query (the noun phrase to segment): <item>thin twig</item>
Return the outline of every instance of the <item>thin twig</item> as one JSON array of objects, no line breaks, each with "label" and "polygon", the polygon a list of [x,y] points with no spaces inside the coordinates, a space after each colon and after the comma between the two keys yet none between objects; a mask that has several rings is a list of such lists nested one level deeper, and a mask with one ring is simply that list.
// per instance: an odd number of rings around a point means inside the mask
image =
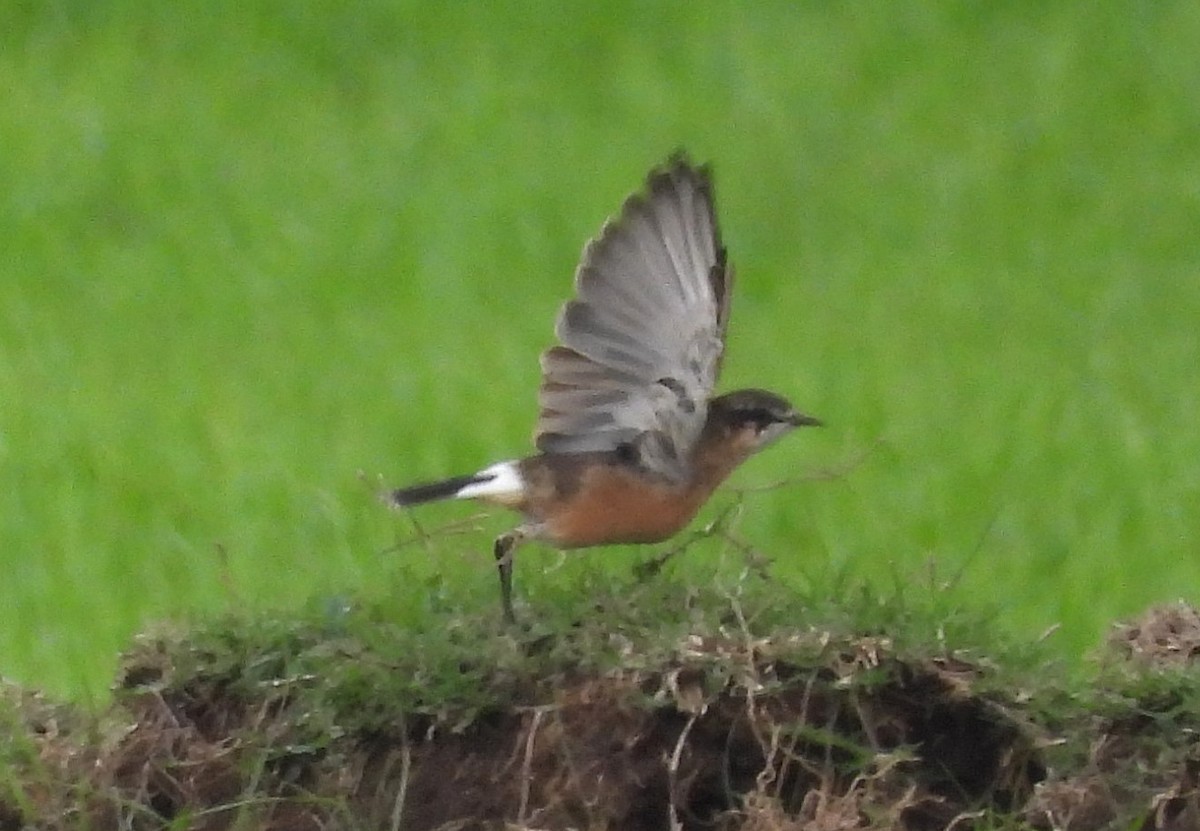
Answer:
[{"label": "thin twig", "polygon": [[745,494],[776,490],[793,485],[821,481],[836,481],[844,478],[861,466],[881,447],[887,444],[887,440],[882,436],[877,438],[868,446],[838,465],[819,469],[797,476],[787,478],[763,485],[745,487],[734,489],[734,493]]},{"label": "thin twig", "polygon": [[527,813],[531,787],[533,755],[537,735],[542,719],[546,712],[546,708],[536,708],[533,713],[533,718],[526,738],[522,770],[521,793],[517,821],[517,826],[524,827]]},{"label": "thin twig", "polygon": [[422,545],[428,549],[432,547],[433,542],[454,536],[461,536],[473,533],[483,533],[483,528],[479,523],[491,515],[487,512],[479,512],[465,518],[451,522],[426,530],[417,520],[412,511],[405,511],[405,515],[415,531],[414,535],[404,538],[399,538],[391,545],[381,551],[386,554],[395,553],[411,546]]},{"label": "thin twig", "polygon": [[399,789],[393,804],[391,816],[391,831],[402,831],[402,818],[410,779],[411,763],[411,749],[406,734],[401,749],[401,769]]},{"label": "thin twig", "polygon": [[722,535],[731,514],[740,513],[742,505],[740,497],[722,509],[715,518],[704,526],[691,532],[680,542],[661,552],[649,560],[635,564],[633,570],[635,579],[641,582],[651,579],[659,574],[668,561],[684,551],[699,540]]},{"label": "thin twig", "polygon": [[676,796],[678,771],[681,763],[682,754],[689,734],[697,720],[698,714],[693,713],[681,732],[673,750],[668,767],[669,783],[669,793],[670,827],[671,831],[682,831],[683,827],[679,814]]}]

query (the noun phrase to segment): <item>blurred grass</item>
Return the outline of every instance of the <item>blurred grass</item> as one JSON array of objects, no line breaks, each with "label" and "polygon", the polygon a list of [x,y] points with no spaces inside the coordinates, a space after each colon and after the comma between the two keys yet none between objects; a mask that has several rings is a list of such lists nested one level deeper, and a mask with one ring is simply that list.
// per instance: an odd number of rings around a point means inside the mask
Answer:
[{"label": "blurred grass", "polygon": [[[0,34],[0,252],[0,583],[0,674],[77,697],[102,696],[118,650],[146,619],[240,606],[292,606],[314,595],[393,594],[416,617],[438,591],[495,603],[487,545],[506,517],[432,546],[385,550],[411,527],[379,506],[357,471],[398,483],[456,473],[527,451],[540,351],[582,245],[651,167],[677,145],[716,163],[724,231],[740,276],[724,388],[750,384],[780,390],[831,426],[776,447],[735,477],[745,487],[867,458],[839,479],[748,496],[737,533],[774,558],[779,578],[814,595],[867,581],[886,591],[923,580],[931,558],[967,606],[1000,607],[1002,625],[1027,638],[1058,622],[1063,655],[1078,656],[1115,616],[1192,591],[1200,579],[1200,396],[1196,334],[1200,313],[1200,55],[1200,9],[1191,4],[825,6],[437,6],[409,3],[141,4],[115,1],[16,5]],[[530,548],[517,574],[523,596],[587,605],[571,588],[647,554],[637,551],[595,552],[566,560]],[[699,545],[683,565],[707,581],[719,555]],[[419,515],[430,527],[472,514],[457,504]]]}]

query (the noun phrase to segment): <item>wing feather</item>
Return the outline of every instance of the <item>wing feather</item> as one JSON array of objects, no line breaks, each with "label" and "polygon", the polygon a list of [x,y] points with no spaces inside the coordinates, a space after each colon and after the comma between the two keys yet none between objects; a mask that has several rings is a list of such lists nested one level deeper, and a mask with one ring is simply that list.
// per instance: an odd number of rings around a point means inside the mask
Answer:
[{"label": "wing feather", "polygon": [[649,174],[644,191],[627,198],[618,216],[606,222],[598,237],[586,244],[576,275],[576,297],[564,304],[555,330],[561,344],[544,352],[535,443],[542,452],[568,453],[631,447],[639,453],[642,465],[671,479],[685,476],[690,451],[701,431],[721,364],[732,274],[720,238],[709,171],[677,155]]}]

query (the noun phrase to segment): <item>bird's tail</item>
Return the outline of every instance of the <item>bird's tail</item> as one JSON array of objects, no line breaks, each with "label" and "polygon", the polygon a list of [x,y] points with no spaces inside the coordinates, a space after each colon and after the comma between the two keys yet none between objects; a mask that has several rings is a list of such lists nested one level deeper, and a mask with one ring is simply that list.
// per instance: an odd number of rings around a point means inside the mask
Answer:
[{"label": "bird's tail", "polygon": [[438,500],[456,498],[477,498],[506,505],[517,504],[524,495],[524,483],[514,462],[501,462],[477,473],[398,489],[391,492],[388,501],[395,506],[410,506]]},{"label": "bird's tail", "polygon": [[452,478],[440,481],[420,484],[392,491],[390,495],[390,503],[397,506],[410,506],[444,499],[455,498],[463,488],[488,481],[492,477],[486,477],[479,474],[471,474]]}]

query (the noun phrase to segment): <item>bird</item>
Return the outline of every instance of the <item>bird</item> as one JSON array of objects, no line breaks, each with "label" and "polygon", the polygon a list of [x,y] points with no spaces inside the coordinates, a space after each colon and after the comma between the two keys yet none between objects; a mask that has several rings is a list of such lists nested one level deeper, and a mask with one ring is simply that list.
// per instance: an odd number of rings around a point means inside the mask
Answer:
[{"label": "bird", "polygon": [[664,541],[686,527],[720,484],[744,461],[798,426],[821,426],[821,420],[798,411],[781,395],[755,387],[713,395],[725,351],[734,273],[719,231],[711,167],[695,164],[680,150],[650,171],[641,187],[585,246],[574,277],[574,295],[561,307],[555,327],[557,343],[543,352],[533,455],[492,464],[475,473],[393,490],[386,497],[394,507],[407,507],[443,499],[470,499],[501,506],[521,514],[520,524],[497,537],[492,548],[499,575],[503,618],[513,623],[512,578],[515,550],[531,539],[561,549]]}]

